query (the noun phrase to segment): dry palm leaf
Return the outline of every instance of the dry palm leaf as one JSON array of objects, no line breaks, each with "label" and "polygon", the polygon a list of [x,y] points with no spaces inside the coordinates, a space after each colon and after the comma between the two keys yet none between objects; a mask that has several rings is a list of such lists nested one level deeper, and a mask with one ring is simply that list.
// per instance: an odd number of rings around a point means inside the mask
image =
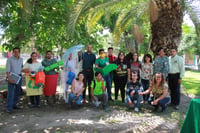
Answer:
[{"label": "dry palm leaf", "polygon": [[159,14],[157,13],[159,13],[159,9],[155,1],[154,0],[150,0],[149,3],[149,9],[150,21],[151,23],[155,22],[158,18]]},{"label": "dry palm leaf", "polygon": [[133,34],[137,41],[142,44],[144,39],[144,37],[140,30],[139,26],[137,24],[133,24],[132,28]]}]

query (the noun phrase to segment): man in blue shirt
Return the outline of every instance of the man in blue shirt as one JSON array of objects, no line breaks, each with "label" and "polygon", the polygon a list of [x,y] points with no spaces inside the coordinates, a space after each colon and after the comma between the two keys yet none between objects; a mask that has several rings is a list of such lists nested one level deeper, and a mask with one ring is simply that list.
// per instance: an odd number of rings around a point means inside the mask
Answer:
[{"label": "man in blue shirt", "polygon": [[20,48],[17,47],[13,49],[13,56],[9,57],[6,63],[6,72],[8,79],[8,91],[7,102],[6,106],[8,114],[9,113],[11,113],[13,109],[18,109],[19,107],[17,105],[21,91],[22,78],[20,78],[20,81],[16,83],[16,81],[12,78],[11,74],[17,75],[21,77],[22,76],[21,73],[23,65],[23,60],[20,56]]},{"label": "man in blue shirt", "polygon": [[[83,74],[84,72],[84,76],[85,78],[87,83],[88,89],[89,100],[91,101],[90,86],[94,76],[93,68],[93,64],[95,64],[96,57],[94,53],[92,53],[92,45],[88,45],[87,48],[87,52],[84,53],[82,59],[83,59],[82,70]],[[86,90],[86,88],[83,92],[83,100],[85,103]]]}]

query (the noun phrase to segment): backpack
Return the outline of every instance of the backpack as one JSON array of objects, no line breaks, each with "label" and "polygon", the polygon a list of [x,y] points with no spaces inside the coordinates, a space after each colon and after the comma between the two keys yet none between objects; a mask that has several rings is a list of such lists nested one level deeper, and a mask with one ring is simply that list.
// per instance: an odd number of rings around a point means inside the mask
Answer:
[{"label": "backpack", "polygon": [[93,89],[95,89],[96,85],[96,83],[94,79],[93,82],[94,86]]}]

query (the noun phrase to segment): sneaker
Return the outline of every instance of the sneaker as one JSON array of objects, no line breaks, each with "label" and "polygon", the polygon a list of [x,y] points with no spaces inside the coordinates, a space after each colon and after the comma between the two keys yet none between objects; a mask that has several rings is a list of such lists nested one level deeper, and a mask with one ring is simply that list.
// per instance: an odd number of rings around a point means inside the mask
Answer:
[{"label": "sneaker", "polygon": [[36,106],[32,104],[29,105],[30,108],[34,108]]},{"label": "sneaker", "polygon": [[179,106],[177,105],[175,106],[174,107],[175,110],[179,110]]},{"label": "sneaker", "polygon": [[37,108],[41,108],[41,105],[36,105]]},{"label": "sneaker", "polygon": [[137,100],[134,100],[134,104],[138,103],[137,102]]},{"label": "sneaker", "polygon": [[69,102],[68,98],[65,98],[65,103],[68,103]]},{"label": "sneaker", "polygon": [[7,109],[6,112],[10,114],[12,113],[12,111]]},{"label": "sneaker", "polygon": [[135,112],[139,112],[139,108],[135,107],[134,111],[135,109]]}]

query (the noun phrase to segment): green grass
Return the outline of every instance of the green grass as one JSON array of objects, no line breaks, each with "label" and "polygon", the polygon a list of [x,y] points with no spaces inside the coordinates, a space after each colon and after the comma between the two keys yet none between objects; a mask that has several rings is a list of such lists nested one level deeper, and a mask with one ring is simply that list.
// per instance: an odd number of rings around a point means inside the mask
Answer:
[{"label": "green grass", "polygon": [[5,73],[6,71],[6,70],[5,66],[0,66],[0,73]]},{"label": "green grass", "polygon": [[184,86],[184,93],[197,95],[200,96],[200,72],[194,71],[186,71],[185,76],[182,81],[182,85]]}]

